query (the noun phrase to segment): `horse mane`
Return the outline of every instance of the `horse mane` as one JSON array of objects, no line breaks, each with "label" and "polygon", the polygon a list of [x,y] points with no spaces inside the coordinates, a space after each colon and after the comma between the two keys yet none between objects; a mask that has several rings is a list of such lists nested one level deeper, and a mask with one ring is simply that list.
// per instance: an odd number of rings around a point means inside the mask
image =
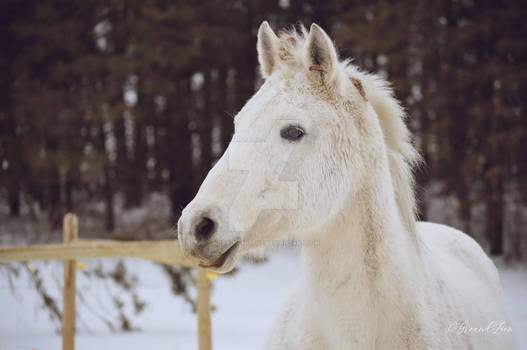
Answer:
[{"label": "horse mane", "polygon": [[[399,101],[395,98],[393,90],[388,82],[377,75],[363,72],[351,64],[351,60],[340,61],[335,70],[337,81],[352,80],[357,79],[361,82],[366,98],[370,102],[378,117],[383,134],[389,161],[389,169],[392,181],[396,203],[403,223],[409,232],[415,233],[415,226],[417,210],[414,188],[414,182],[413,170],[420,162],[421,158],[411,141],[411,134],[405,123],[406,114]],[[304,47],[308,33],[303,25],[279,32],[279,45],[278,55],[281,61],[287,64],[302,64],[304,59]]]},{"label": "horse mane", "polygon": [[396,201],[403,223],[410,232],[414,233],[417,214],[417,208],[414,190],[415,182],[412,170],[422,161],[420,155],[411,142],[411,134],[405,123],[407,116],[399,102],[395,97],[392,89],[387,81],[375,75],[361,72],[355,67],[348,64],[346,70],[350,76],[361,80],[367,97],[377,114],[383,134],[388,156],[390,172]]}]

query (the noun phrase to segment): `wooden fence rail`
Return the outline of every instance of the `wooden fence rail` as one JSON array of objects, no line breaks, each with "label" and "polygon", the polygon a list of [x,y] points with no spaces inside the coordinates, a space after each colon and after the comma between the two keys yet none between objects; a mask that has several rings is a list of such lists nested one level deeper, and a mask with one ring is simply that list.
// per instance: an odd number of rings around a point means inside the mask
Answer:
[{"label": "wooden fence rail", "polygon": [[74,350],[75,317],[76,279],[76,264],[75,259],[84,258],[138,258],[166,264],[176,264],[187,267],[194,267],[198,269],[196,276],[197,299],[196,306],[198,317],[198,340],[199,350],[212,350],[210,293],[211,283],[207,276],[206,271],[197,267],[183,255],[177,240],[147,241],[84,240],[78,240],[78,217],[73,214],[68,214],[64,217],[63,234],[63,244],[51,244],[20,246],[0,246],[0,262],[43,260],[64,260],[63,314],[62,321],[62,350]]}]

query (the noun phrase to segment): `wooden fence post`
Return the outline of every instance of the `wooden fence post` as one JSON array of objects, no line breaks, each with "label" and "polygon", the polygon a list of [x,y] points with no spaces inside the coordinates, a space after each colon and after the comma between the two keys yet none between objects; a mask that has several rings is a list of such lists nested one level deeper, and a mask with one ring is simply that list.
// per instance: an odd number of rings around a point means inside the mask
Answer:
[{"label": "wooden fence post", "polygon": [[197,299],[196,303],[198,323],[198,344],[199,350],[212,350],[211,327],[211,306],[210,299],[211,283],[206,274],[206,270],[199,268],[197,270],[196,286],[197,290]]},{"label": "wooden fence post", "polygon": [[[62,350],[74,350],[75,344],[75,319],[76,311],[75,307],[76,291],[76,260],[65,260],[64,263],[63,310],[62,315]],[[63,242],[65,244],[74,242],[78,237],[78,217],[74,214],[69,213],[64,216],[63,225]]]}]

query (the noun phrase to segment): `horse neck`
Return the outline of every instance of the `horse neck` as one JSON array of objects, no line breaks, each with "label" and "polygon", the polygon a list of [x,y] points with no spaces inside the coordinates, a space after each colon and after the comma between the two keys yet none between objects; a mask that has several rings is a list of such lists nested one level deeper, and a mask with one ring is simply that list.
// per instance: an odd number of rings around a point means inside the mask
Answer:
[{"label": "horse neck", "polygon": [[404,278],[416,275],[414,269],[419,268],[419,253],[418,244],[413,233],[407,232],[406,225],[402,224],[394,196],[394,192],[391,181],[387,172],[380,172],[379,176],[372,176],[362,191],[348,200],[339,214],[320,231],[316,233],[316,244],[305,245],[303,251],[306,279],[311,282],[312,292],[321,296],[338,298],[338,295],[355,298],[354,303],[361,296],[368,298],[386,293],[384,286],[400,286],[404,288]]}]

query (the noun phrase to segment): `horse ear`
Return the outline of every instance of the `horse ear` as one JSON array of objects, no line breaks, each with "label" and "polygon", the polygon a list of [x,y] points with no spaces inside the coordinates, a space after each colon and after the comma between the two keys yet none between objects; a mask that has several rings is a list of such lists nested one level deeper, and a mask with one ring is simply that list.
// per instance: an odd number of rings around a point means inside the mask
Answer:
[{"label": "horse ear", "polygon": [[258,32],[257,48],[258,54],[258,61],[259,59],[261,73],[264,78],[267,78],[272,72],[276,64],[277,51],[276,48],[279,39],[275,34],[266,20],[260,26]]},{"label": "horse ear", "polygon": [[338,63],[338,58],[336,50],[330,38],[321,27],[314,23],[310,26],[310,29],[307,40],[305,57],[309,71],[319,71],[326,82],[331,79]]}]

